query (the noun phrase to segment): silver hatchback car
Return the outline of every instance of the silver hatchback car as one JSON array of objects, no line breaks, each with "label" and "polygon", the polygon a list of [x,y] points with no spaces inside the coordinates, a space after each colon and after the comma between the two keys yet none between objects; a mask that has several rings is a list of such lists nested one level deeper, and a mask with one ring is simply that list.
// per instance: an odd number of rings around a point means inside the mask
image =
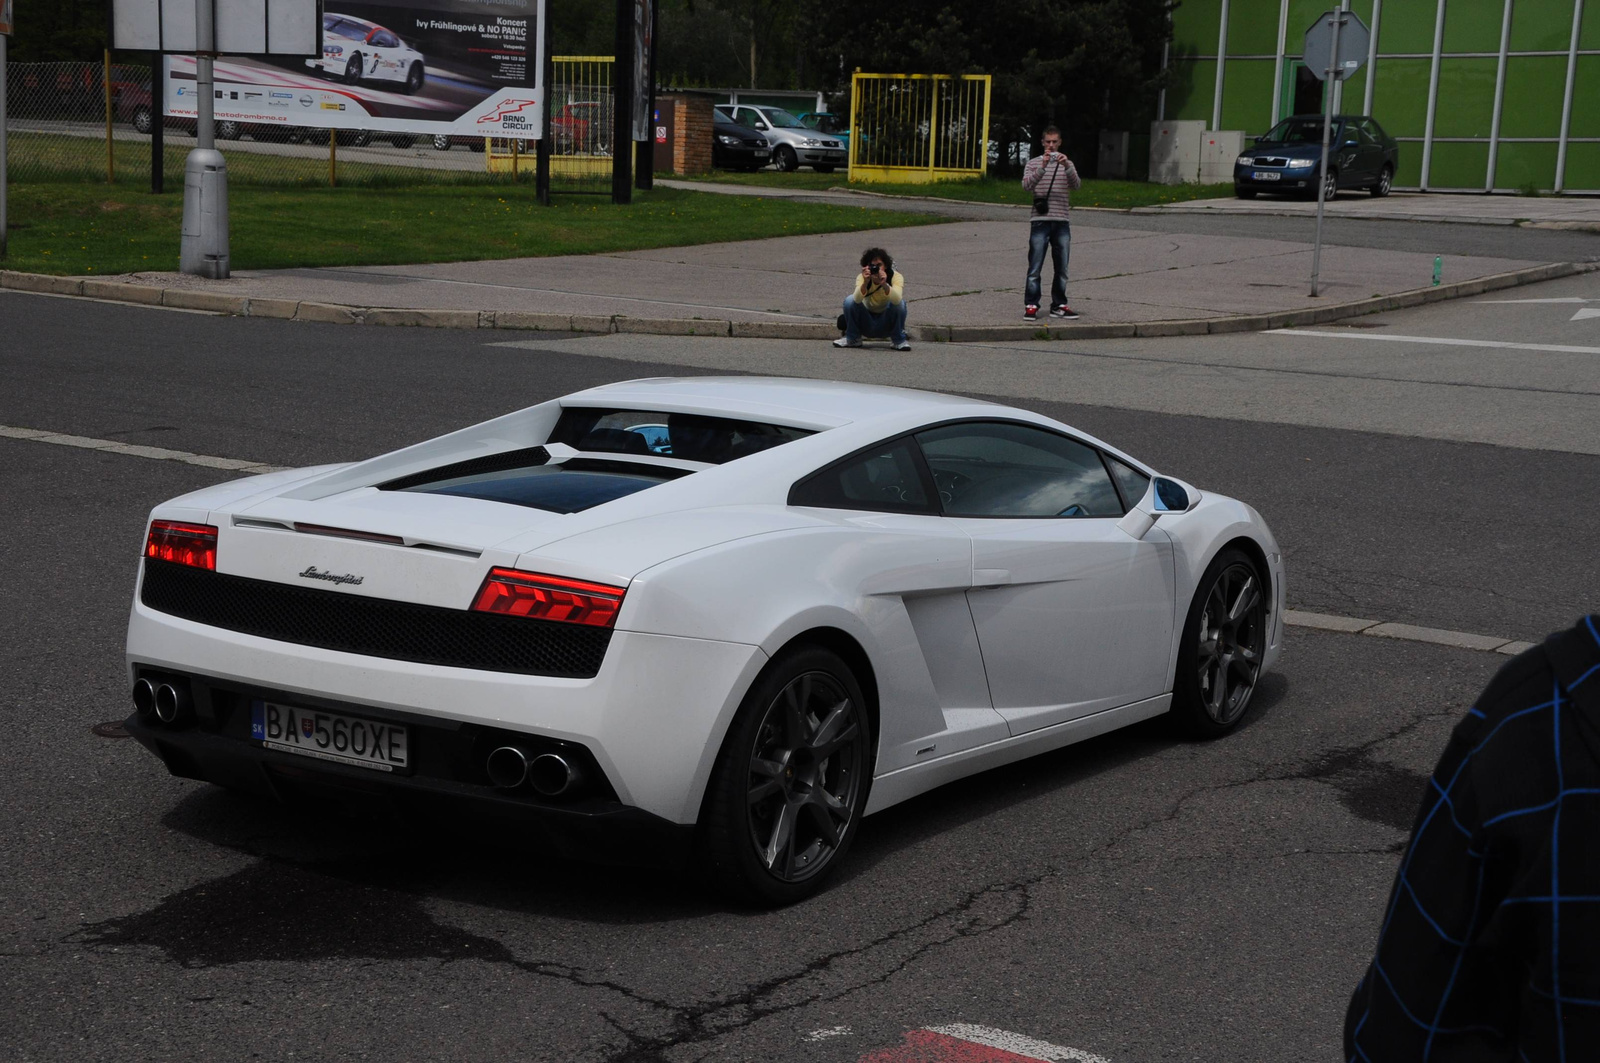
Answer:
[{"label": "silver hatchback car", "polygon": [[791,172],[804,164],[821,173],[829,173],[848,164],[846,145],[839,139],[803,126],[797,117],[780,107],[739,104],[726,104],[715,107],[721,114],[740,125],[760,131],[772,144],[774,165],[781,171]]}]

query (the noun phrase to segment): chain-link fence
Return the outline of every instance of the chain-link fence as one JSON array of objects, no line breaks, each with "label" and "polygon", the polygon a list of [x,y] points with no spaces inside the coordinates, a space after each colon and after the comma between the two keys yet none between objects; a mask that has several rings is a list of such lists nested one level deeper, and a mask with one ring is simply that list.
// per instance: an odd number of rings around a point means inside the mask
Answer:
[{"label": "chain-link fence", "polygon": [[[152,95],[150,67],[81,62],[9,63],[7,70],[7,175],[10,182],[86,181],[151,182],[153,131],[160,109]],[[531,142],[523,145],[528,164],[492,174],[486,164],[484,138],[441,135],[430,137],[363,131],[256,125],[244,122],[218,121],[215,127],[217,147],[226,157],[231,185],[392,187],[432,183],[457,184],[535,180]],[[181,184],[186,155],[195,145],[195,120],[167,116],[163,121],[163,175],[168,185]]]}]

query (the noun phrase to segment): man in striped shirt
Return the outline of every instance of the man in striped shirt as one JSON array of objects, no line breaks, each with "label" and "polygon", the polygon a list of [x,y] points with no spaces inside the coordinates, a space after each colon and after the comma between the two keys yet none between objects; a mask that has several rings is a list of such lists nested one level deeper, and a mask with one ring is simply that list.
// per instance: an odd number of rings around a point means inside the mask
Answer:
[{"label": "man in striped shirt", "polygon": [[1041,276],[1047,243],[1052,252],[1054,268],[1050,317],[1072,320],[1080,316],[1067,305],[1066,288],[1070,250],[1070,192],[1081,187],[1081,180],[1072,161],[1061,150],[1061,133],[1055,125],[1045,127],[1042,136],[1043,154],[1030,160],[1025,167],[1021,185],[1035,198],[1030,219],[1028,271],[1025,288],[1025,320],[1036,320],[1040,306]]}]

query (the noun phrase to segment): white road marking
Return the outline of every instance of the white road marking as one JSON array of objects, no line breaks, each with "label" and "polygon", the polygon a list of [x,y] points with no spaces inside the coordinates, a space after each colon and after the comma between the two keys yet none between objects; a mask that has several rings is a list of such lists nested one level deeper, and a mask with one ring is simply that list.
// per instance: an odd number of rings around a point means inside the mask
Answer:
[{"label": "white road marking", "polygon": [[1330,332],[1302,329],[1269,329],[1266,334],[1335,338],[1355,340],[1390,342],[1404,342],[1435,345],[1492,348],[1514,350],[1583,354],[1600,354],[1600,347],[1565,345],[1520,343],[1508,341],[1466,339],[1385,334],[1373,334],[1365,332]]},{"label": "white road marking", "polygon": [[1573,321],[1591,318],[1600,317],[1600,308],[1579,308],[1569,320]]},{"label": "white road marking", "polygon": [[1105,1057],[1080,1049],[1056,1045],[1021,1034],[974,1024],[958,1023],[939,1027],[928,1027],[930,1031],[1018,1055],[1055,1063],[1111,1063]]},{"label": "white road marking", "polygon": [[816,1042],[838,1037],[848,1036],[853,1032],[849,1025],[841,1025],[812,1031],[806,1034],[803,1039],[809,1042]]},{"label": "white road marking", "polygon": [[[1340,616],[1286,608],[1283,619],[1286,625],[1320,630],[1370,635],[1513,655],[1531,647],[1530,643],[1479,634],[1421,627],[1383,620]],[[0,425],[0,437],[97,451],[125,456],[176,462],[252,475],[280,471],[286,468],[248,460],[196,454],[189,452],[40,430]]]},{"label": "white road marking", "polygon": [[80,448],[133,457],[179,462],[204,467],[253,474],[281,471],[282,467],[246,460],[204,455],[164,448],[131,444],[123,442],[31,429],[0,425],[0,437]]}]

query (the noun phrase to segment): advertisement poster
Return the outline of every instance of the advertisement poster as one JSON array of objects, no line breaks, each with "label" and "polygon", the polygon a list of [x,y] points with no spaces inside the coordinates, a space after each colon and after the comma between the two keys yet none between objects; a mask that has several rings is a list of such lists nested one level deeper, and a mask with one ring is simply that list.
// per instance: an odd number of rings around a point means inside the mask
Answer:
[{"label": "advertisement poster", "polygon": [[[271,133],[261,127],[358,129],[415,134],[540,138],[543,106],[544,0],[324,0],[321,58],[219,57],[214,64],[215,117]],[[193,117],[197,113],[194,57],[173,54],[165,60],[165,108],[170,116]]]}]

